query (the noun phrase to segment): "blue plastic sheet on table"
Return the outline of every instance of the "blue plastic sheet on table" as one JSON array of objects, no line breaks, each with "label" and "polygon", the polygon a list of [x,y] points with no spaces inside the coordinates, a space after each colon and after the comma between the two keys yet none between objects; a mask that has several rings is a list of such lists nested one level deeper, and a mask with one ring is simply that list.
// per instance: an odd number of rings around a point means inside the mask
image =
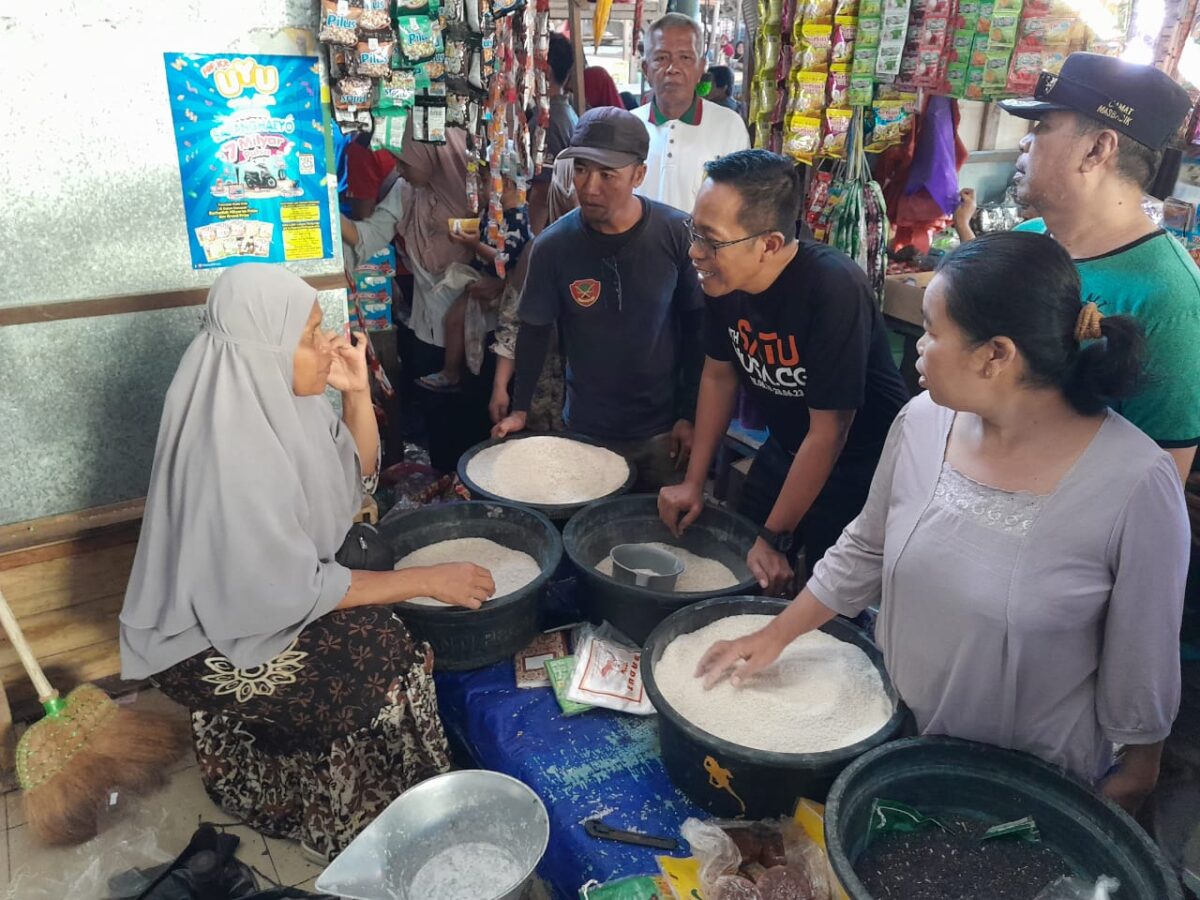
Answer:
[{"label": "blue plastic sheet on table", "polygon": [[[516,777],[534,789],[547,805],[551,826],[550,844],[538,871],[558,900],[575,900],[579,886],[593,878],[602,882],[620,877],[658,872],[655,858],[661,851],[591,838],[582,827],[588,818],[602,817],[612,827],[679,839],[680,824],[688,817],[706,815],[673,787],[664,769],[659,748],[655,719],[597,709],[569,718],[563,716],[550,689],[516,689],[512,663],[503,663],[471,672],[436,674],[441,718],[452,737],[462,743],[479,766]],[[672,855],[688,856],[686,844],[681,841],[681,850]]]}]

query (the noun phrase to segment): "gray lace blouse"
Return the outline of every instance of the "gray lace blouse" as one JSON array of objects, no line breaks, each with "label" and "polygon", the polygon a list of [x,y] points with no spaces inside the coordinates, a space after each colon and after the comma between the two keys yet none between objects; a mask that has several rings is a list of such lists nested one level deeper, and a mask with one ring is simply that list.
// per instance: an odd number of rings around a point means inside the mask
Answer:
[{"label": "gray lace blouse", "polygon": [[1191,535],[1177,471],[1169,456],[1133,426],[1112,412],[1075,466],[1051,494],[1043,496],[997,490],[966,478],[943,460],[953,412],[935,405],[926,394],[914,399],[894,423],[865,508],[816,568],[808,586],[823,604],[847,616],[880,602],[877,638],[893,681],[924,733],[943,734],[1031,752],[1094,782],[1111,767],[1113,743],[1152,744],[1167,737],[1180,700],[1178,638]]}]

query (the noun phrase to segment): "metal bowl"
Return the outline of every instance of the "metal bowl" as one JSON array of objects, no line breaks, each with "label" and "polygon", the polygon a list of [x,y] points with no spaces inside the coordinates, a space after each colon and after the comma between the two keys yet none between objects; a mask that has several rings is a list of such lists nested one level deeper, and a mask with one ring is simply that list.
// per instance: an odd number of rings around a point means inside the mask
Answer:
[{"label": "metal bowl", "polygon": [[414,896],[410,889],[413,879],[429,860],[456,844],[485,843],[503,849],[516,861],[523,874],[520,880],[509,884],[489,883],[472,900],[519,900],[546,850],[549,837],[549,818],[543,802],[528,786],[509,776],[485,770],[460,770],[437,776],[414,786],[392,802],[331,864],[317,880],[316,891],[356,900],[432,900]]}]

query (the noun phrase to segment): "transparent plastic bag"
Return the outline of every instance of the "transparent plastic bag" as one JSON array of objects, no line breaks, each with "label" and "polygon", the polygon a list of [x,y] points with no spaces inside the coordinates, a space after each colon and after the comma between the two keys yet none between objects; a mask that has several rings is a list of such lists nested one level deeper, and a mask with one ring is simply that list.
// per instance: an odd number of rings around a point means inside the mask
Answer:
[{"label": "transparent plastic bag", "polygon": [[720,900],[718,885],[719,879],[735,876],[742,861],[742,856],[732,838],[714,823],[688,818],[681,826],[680,833],[689,845],[693,856],[699,863],[700,886],[706,897],[710,896],[715,900]]},{"label": "transparent plastic bag", "polygon": [[825,854],[805,833],[801,826],[789,818],[756,822],[729,820],[687,820],[681,830],[700,866],[700,886],[710,900],[833,900],[831,873]]},{"label": "transparent plastic bag", "polygon": [[566,695],[573,702],[641,715],[653,715],[655,711],[645,690],[640,671],[641,653],[637,646],[608,623],[604,623],[598,627],[586,626],[575,635],[577,665]]},{"label": "transparent plastic bag", "polygon": [[1036,896],[1035,900],[1110,900],[1111,894],[1119,889],[1120,883],[1117,879],[1106,876],[1102,876],[1094,883],[1084,879],[1064,876],[1052,883]]}]

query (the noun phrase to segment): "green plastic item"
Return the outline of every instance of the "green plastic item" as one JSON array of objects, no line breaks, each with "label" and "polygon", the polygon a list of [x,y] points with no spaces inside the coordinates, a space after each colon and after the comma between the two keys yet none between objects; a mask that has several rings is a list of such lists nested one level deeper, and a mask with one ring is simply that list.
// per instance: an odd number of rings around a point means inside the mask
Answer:
[{"label": "green plastic item", "polygon": [[1041,841],[1040,832],[1034,820],[1030,815],[1020,819],[996,825],[988,829],[980,838],[980,843],[991,840],[1004,839],[1037,843]]},{"label": "green plastic item", "polygon": [[873,803],[869,819],[867,840],[868,844],[878,835],[900,833],[913,833],[935,828],[946,830],[944,824],[935,817],[925,815],[915,808],[899,802],[876,798]]},{"label": "green plastic item", "polygon": [[657,878],[650,876],[634,876],[602,885],[590,882],[579,889],[579,900],[669,900],[670,895],[663,891]]},{"label": "green plastic item", "polygon": [[573,676],[576,665],[576,659],[573,655],[562,658],[547,660],[545,664],[545,669],[555,694],[558,703],[564,716],[573,716],[594,708],[590,705],[578,703],[567,698],[566,694]]}]

